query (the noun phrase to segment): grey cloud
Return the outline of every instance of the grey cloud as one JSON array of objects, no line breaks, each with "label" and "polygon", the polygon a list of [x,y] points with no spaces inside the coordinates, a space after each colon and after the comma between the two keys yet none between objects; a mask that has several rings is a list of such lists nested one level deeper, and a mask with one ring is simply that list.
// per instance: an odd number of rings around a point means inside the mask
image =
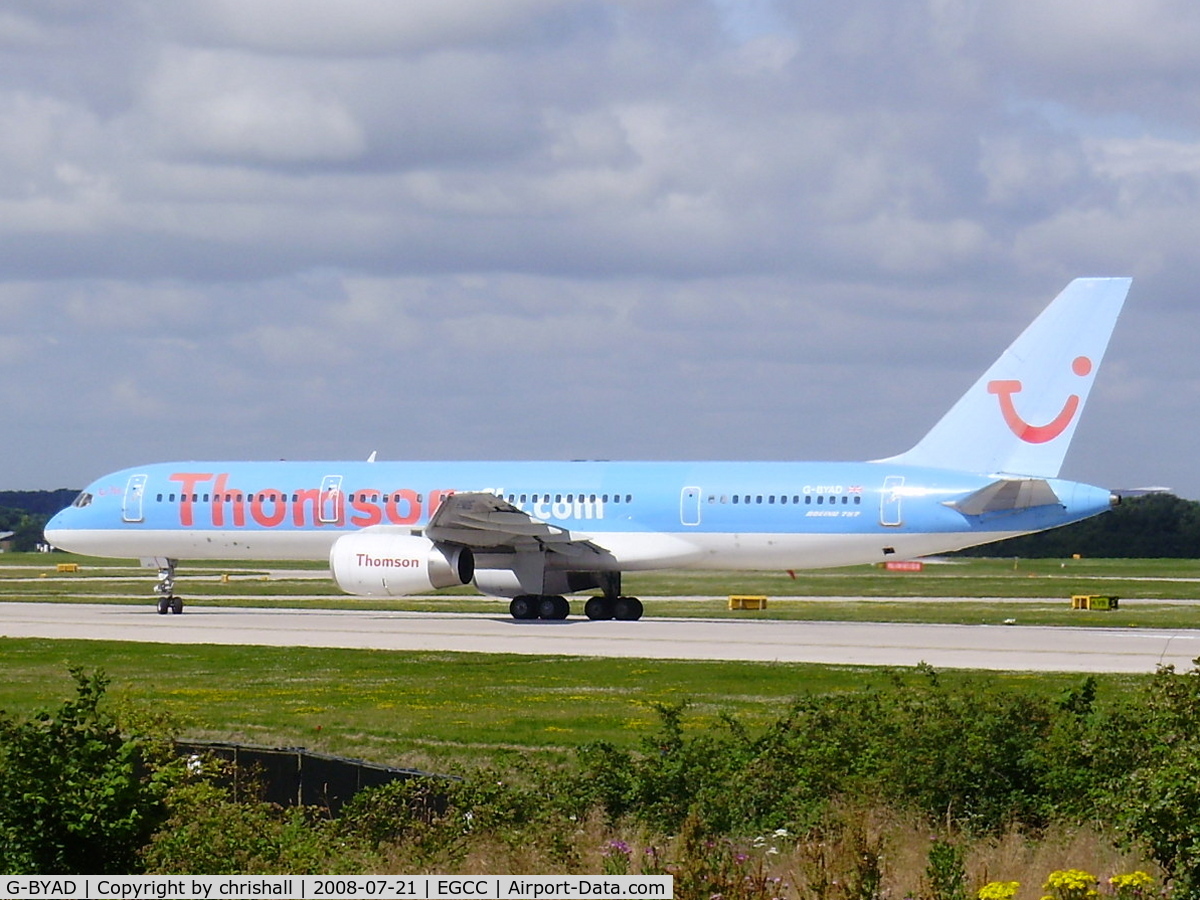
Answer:
[{"label": "grey cloud", "polygon": [[585,12],[589,4],[572,4],[569,11],[553,0],[510,0],[501,4],[487,0],[459,0],[453,4],[431,0],[408,0],[400,4],[384,0],[344,0],[335,6],[316,0],[257,0],[252,4],[231,0],[184,0],[154,11],[177,41],[234,46],[272,53],[324,56],[354,56],[436,51],[455,46],[480,46],[527,42],[531,34],[557,30]]},{"label": "grey cloud", "polygon": [[1192,350],[1200,141],[1192,129],[1199,75],[1191,48],[1199,16],[1184,4],[902,2],[652,3],[256,3],[115,1],[109,4],[10,2],[0,18],[0,410],[21,421],[25,443],[2,460],[18,487],[76,482],[138,459],[205,456],[553,456],[867,456],[894,453],[916,439],[1071,276],[1132,273],[1138,280],[1070,463],[1100,483],[1167,482],[1200,497],[1188,460],[1199,375]]}]

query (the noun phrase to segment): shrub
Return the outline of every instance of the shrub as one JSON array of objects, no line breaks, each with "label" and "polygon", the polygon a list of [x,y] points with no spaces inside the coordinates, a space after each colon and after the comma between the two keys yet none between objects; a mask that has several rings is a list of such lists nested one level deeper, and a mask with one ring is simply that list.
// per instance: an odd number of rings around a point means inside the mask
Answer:
[{"label": "shrub", "polygon": [[229,789],[199,778],[174,787],[167,799],[168,817],[143,852],[146,872],[166,874],[351,874],[368,870],[376,859],[361,843],[345,839],[320,809],[312,807],[284,807],[260,801],[235,801]]},{"label": "shrub", "polygon": [[0,712],[0,870],[6,873],[71,874],[121,874],[141,871],[140,850],[166,814],[163,798],[181,769],[170,761],[161,742],[147,735],[123,736],[116,720],[101,706],[108,682],[101,673],[89,675],[72,668],[77,697],[62,704],[56,712],[41,712],[29,721],[17,721]]}]

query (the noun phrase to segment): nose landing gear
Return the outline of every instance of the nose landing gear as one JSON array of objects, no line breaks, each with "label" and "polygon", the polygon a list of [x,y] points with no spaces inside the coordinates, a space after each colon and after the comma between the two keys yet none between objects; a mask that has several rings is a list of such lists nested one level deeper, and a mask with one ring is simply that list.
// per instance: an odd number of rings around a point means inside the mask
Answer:
[{"label": "nose landing gear", "polygon": [[160,567],[158,571],[158,579],[154,589],[157,599],[157,610],[160,615],[165,615],[169,613],[181,614],[183,610],[183,600],[173,594],[174,585],[176,560],[160,560]]}]

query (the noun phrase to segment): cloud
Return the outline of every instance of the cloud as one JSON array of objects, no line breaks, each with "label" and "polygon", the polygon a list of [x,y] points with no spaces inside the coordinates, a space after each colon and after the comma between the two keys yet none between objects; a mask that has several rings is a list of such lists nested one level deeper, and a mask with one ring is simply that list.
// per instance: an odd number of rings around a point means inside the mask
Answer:
[{"label": "cloud", "polygon": [[185,159],[209,159],[237,164],[282,164],[344,162],[360,157],[365,148],[365,135],[351,111],[326,92],[298,87],[287,74],[232,53],[185,53],[181,51],[165,62],[149,91],[146,113],[161,137],[166,155]]},{"label": "cloud", "polygon": [[335,6],[315,0],[254,0],[251,4],[234,0],[182,0],[160,13],[179,39],[238,46],[271,53],[356,56],[441,50],[453,46],[504,43],[524,38],[530,29],[540,30],[566,18],[559,3],[548,0],[460,0],[452,5],[436,0],[409,0],[401,5],[387,0],[345,0]]},{"label": "cloud", "polygon": [[[1071,276],[1132,273],[1136,286],[1072,459],[1082,475],[1129,484],[1125,471],[1162,465],[1139,481],[1200,487],[1188,461],[1188,409],[1200,376],[1187,342],[1199,270],[1190,237],[1198,210],[1196,12],[1181,2],[971,4],[957,0],[715,3],[387,2],[37,2],[17,0],[0,13],[0,361],[10,377],[0,408],[23,423],[23,440],[4,461],[16,487],[75,482],[136,459],[185,456],[451,456],[866,456],[892,454],[917,438]],[[1086,445],[1092,416],[1118,432]]]}]

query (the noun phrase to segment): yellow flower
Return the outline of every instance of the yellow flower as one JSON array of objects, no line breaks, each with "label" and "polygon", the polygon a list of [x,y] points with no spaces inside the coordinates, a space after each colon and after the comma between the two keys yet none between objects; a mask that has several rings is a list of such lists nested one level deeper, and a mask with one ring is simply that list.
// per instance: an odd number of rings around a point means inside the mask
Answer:
[{"label": "yellow flower", "polygon": [[1019,882],[1013,881],[1006,882],[996,881],[992,881],[980,888],[977,895],[979,900],[1012,900],[1019,886]]},{"label": "yellow flower", "polygon": [[1154,879],[1148,873],[1139,870],[1131,873],[1115,875],[1108,879],[1110,885],[1117,889],[1126,888],[1143,888],[1148,887],[1153,884]]},{"label": "yellow flower", "polygon": [[1049,893],[1049,900],[1094,900],[1100,896],[1096,888],[1097,878],[1088,872],[1078,869],[1057,870],[1050,874],[1044,887]]},{"label": "yellow flower", "polygon": [[1108,881],[1118,900],[1134,900],[1143,896],[1148,889],[1153,885],[1155,879],[1147,873],[1139,870],[1131,873],[1119,874],[1110,877]]}]

